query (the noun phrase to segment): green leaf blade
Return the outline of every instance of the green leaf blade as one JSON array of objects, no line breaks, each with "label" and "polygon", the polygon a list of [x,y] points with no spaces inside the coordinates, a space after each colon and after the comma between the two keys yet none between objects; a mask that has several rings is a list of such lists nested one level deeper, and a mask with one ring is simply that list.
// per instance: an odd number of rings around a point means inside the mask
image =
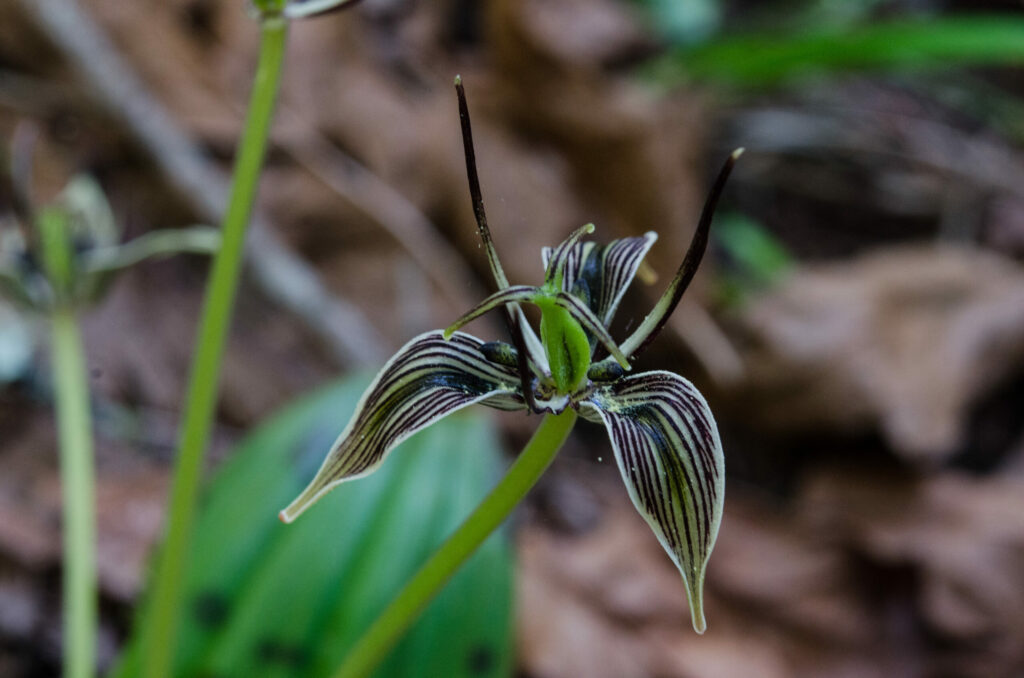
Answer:
[{"label": "green leaf blade", "polygon": [[[328,678],[365,628],[403,584],[494,484],[499,464],[497,435],[479,414],[459,413],[404,442],[378,473],[331,494],[292,525],[280,524],[274,510],[306,484],[343,421],[354,409],[368,379],[333,386],[297,404],[252,434],[214,479],[198,522],[186,586],[186,618],[181,628],[173,675],[182,678],[259,675],[263,678]],[[414,674],[498,678],[510,675],[511,655],[510,633],[511,565],[508,543],[500,533],[487,542],[455,577],[392,654],[376,676],[407,675],[387,672],[388,667],[416,667]],[[144,659],[130,648],[114,677],[136,676]],[[479,648],[475,664],[466,659]]]}]

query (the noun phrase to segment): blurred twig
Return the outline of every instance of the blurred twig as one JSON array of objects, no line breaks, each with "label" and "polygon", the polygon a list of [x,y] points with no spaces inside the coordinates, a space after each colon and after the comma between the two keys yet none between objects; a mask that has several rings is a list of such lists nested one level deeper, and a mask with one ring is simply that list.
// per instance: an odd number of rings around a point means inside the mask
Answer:
[{"label": "blurred twig", "polygon": [[731,386],[740,382],[746,376],[746,367],[737,348],[707,310],[701,305],[692,301],[684,301],[670,320],[670,328],[674,330],[688,347],[717,386],[722,387]]},{"label": "blurred twig", "polygon": [[1024,194],[1024,165],[1014,152],[995,140],[976,134],[967,134],[941,122],[839,105],[831,110],[805,110],[777,107],[768,107],[745,111],[733,116],[729,125],[742,132],[743,140],[757,153],[787,154],[830,151],[848,158],[889,158],[917,164],[935,172],[978,187],[1020,196]]},{"label": "blurred twig", "polygon": [[[110,114],[120,119],[173,185],[209,220],[219,222],[226,203],[228,183],[224,173],[209,162],[197,145],[155,99],[113,46],[100,28],[74,0],[19,0],[22,7],[88,80]],[[268,298],[288,309],[330,346],[336,359],[344,365],[380,363],[387,347],[359,310],[329,293],[309,265],[285,246],[257,210],[252,219],[247,251],[250,272]]]},{"label": "blurred twig", "polygon": [[[328,188],[371,218],[395,239],[447,297],[459,308],[469,308],[476,303],[466,292],[466,282],[474,279],[475,275],[455,248],[442,238],[436,237],[437,229],[418,207],[394,188],[320,134],[306,135],[301,141],[283,140],[282,145],[296,161]],[[296,112],[283,105],[280,117],[298,116]]]}]

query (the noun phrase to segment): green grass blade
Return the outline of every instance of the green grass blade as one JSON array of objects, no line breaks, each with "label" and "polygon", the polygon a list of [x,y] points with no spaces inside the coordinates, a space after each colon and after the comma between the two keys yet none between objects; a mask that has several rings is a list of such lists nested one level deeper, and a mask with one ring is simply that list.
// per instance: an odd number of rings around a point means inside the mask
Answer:
[{"label": "green grass blade", "polygon": [[662,82],[696,81],[718,82],[743,87],[771,86],[794,77],[839,71],[904,68],[938,68],[990,64],[1024,64],[1024,19],[1018,16],[972,15],[918,20],[896,20],[844,30],[815,31],[794,35],[751,35],[723,38],[693,49],[679,49],[653,63],[651,74]]}]

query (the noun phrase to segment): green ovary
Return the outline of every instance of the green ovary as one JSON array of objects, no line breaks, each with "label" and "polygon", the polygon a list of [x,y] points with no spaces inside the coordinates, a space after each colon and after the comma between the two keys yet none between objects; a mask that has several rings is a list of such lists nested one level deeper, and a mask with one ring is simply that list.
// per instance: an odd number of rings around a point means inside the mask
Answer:
[{"label": "green ovary", "polygon": [[534,301],[541,311],[540,334],[547,356],[555,386],[560,393],[566,394],[574,392],[585,377],[590,365],[590,343],[586,333],[577,321],[564,309],[556,305],[552,300],[541,298]]}]

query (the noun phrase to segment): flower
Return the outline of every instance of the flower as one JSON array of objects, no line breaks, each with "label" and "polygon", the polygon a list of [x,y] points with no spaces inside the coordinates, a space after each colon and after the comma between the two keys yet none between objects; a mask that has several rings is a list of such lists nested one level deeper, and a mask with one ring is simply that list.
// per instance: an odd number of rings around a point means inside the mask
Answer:
[{"label": "flower", "polygon": [[[476,403],[504,410],[559,413],[571,407],[586,419],[606,426],[617,464],[633,502],[683,576],[688,591],[694,628],[702,633],[706,627],[701,599],[705,569],[719,529],[724,497],[724,458],[715,420],[704,398],[689,381],[667,370],[631,374],[631,359],[653,339],[674,309],[695,272],[703,254],[714,209],[732,167],[742,150],[733,153],[719,174],[706,203],[692,243],[674,279],[654,309],[625,341],[617,345],[607,330],[622,297],[657,235],[651,232],[601,245],[581,240],[595,228],[584,225],[554,249],[544,248],[545,282],[539,287],[510,285],[499,262],[486,221],[475,164],[467,107],[460,80],[456,79],[471,194],[481,236],[499,290],[443,331],[427,332],[409,341],[382,369],[363,396],[348,426],[336,441],[313,480],[279,516],[289,523],[337,484],[372,473],[398,443],[449,414]],[[504,310],[514,344],[484,341],[456,330],[487,311]],[[535,304],[541,311],[540,334],[533,332],[519,304]],[[605,360],[593,361],[598,345],[610,354]]]},{"label": "flower", "polygon": [[46,311],[60,304],[85,305],[98,299],[119,272],[145,259],[181,253],[211,254],[220,246],[220,235],[216,229],[204,226],[175,229],[154,230],[127,242],[120,242],[121,232],[110,205],[97,182],[86,174],[73,177],[53,202],[39,206],[31,205],[25,189],[15,183],[11,191],[15,199],[13,215],[0,215],[0,293],[33,310]]}]

